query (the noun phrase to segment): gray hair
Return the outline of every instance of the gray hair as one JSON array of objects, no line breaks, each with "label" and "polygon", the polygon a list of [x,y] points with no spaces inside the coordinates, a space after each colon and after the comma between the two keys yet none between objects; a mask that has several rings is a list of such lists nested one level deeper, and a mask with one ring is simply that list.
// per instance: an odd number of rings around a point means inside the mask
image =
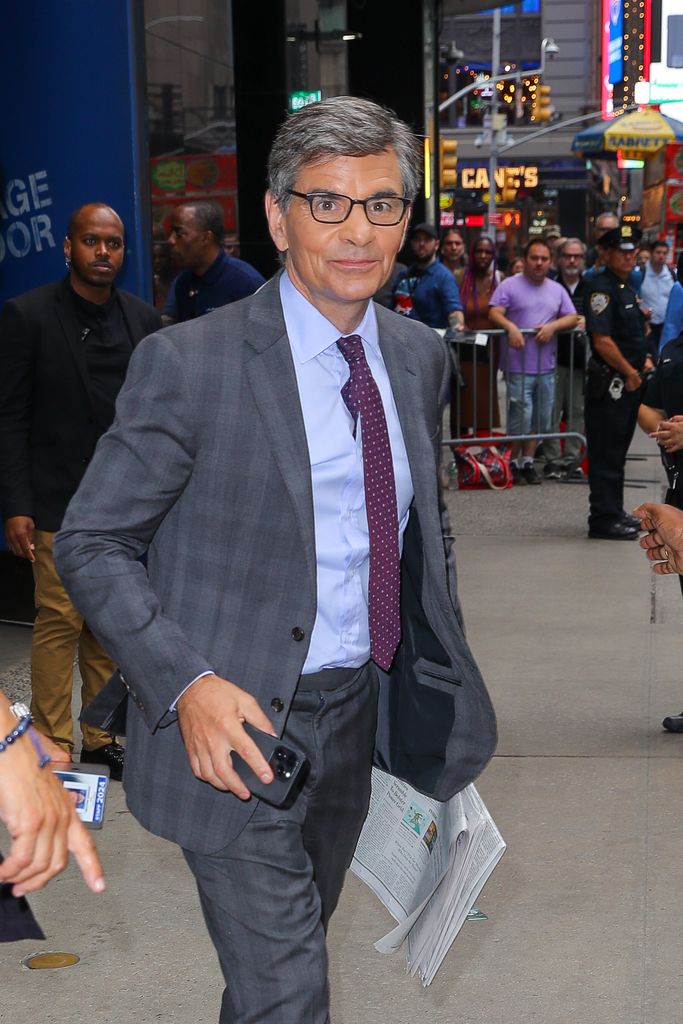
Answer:
[{"label": "gray hair", "polygon": [[268,186],[278,203],[286,209],[290,200],[287,190],[293,187],[302,168],[339,157],[360,157],[378,154],[391,148],[395,152],[400,168],[404,196],[413,200],[419,190],[421,182],[422,160],[421,147],[416,137],[405,123],[398,119],[392,111],[368,100],[349,96],[335,96],[304,107],[289,116],[279,129],[272,146],[268,163]]},{"label": "gray hair", "polygon": [[580,246],[582,253],[582,257],[585,258],[587,247],[585,243],[581,239],[574,237],[567,237],[562,240],[562,244],[558,248],[558,254],[561,256],[568,245],[576,245]]},{"label": "gray hair", "polygon": [[[601,230],[604,222],[607,218],[615,220],[618,227],[619,223],[619,217],[615,212],[609,211],[604,211],[597,216],[594,223],[595,230]],[[612,230],[610,227],[605,230]]]},{"label": "gray hair", "polygon": [[189,200],[178,205],[192,211],[194,223],[199,230],[203,232],[208,231],[212,233],[216,242],[220,244],[224,235],[223,212],[218,203],[210,200]]}]

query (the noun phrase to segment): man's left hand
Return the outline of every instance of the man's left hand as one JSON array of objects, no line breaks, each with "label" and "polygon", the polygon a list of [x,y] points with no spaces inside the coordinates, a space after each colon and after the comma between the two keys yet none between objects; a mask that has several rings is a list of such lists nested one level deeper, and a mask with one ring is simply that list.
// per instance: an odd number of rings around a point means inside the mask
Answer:
[{"label": "man's left hand", "polygon": [[548,323],[540,326],[537,330],[535,337],[536,342],[543,344],[548,343],[552,338],[555,332],[552,324]]}]

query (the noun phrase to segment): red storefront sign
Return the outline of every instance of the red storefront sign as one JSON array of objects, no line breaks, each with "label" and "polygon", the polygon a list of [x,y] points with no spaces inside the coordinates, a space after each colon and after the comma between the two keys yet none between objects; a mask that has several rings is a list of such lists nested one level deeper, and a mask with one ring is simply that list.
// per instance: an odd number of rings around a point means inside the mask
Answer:
[{"label": "red storefront sign", "polygon": [[199,199],[209,199],[216,202],[223,211],[226,232],[235,232],[237,227],[236,208],[236,190],[237,186],[236,153],[224,154],[209,153],[152,158],[150,162],[151,192],[153,218],[154,224],[161,224],[165,233],[169,233],[174,208],[188,200]]},{"label": "red storefront sign", "polygon": [[151,174],[151,193],[154,198],[171,194],[181,194],[186,197],[199,198],[211,194],[235,190],[237,186],[236,154],[220,154],[208,153],[154,158],[150,160]]},{"label": "red storefront sign", "polygon": [[683,181],[683,144],[667,144],[665,152],[665,178]]},{"label": "red storefront sign", "polygon": [[665,221],[669,222],[676,221],[683,221],[683,181],[679,184],[673,183],[668,183],[666,187],[666,196]]}]

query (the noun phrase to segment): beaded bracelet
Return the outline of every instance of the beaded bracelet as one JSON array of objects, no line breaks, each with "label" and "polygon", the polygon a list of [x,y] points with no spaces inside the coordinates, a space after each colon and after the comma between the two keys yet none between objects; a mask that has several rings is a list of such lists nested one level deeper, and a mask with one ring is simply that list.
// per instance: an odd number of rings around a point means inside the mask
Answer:
[{"label": "beaded bracelet", "polygon": [[2,753],[28,730],[32,722],[32,715],[26,715],[20,719],[16,727],[2,740],[0,740],[0,753]]},{"label": "beaded bracelet", "polygon": [[38,757],[38,767],[41,769],[50,763],[51,763],[52,759],[50,755],[46,753],[41,743],[39,735],[33,727],[29,728],[29,736]]}]

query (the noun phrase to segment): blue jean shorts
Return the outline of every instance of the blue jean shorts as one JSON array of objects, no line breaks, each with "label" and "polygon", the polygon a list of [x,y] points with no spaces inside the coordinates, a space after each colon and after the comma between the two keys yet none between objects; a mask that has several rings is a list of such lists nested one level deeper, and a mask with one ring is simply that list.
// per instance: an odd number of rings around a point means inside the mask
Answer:
[{"label": "blue jean shorts", "polygon": [[556,376],[555,371],[545,373],[535,374],[509,373],[507,379],[508,413],[507,432],[512,435],[539,433],[549,433],[552,429]]}]

